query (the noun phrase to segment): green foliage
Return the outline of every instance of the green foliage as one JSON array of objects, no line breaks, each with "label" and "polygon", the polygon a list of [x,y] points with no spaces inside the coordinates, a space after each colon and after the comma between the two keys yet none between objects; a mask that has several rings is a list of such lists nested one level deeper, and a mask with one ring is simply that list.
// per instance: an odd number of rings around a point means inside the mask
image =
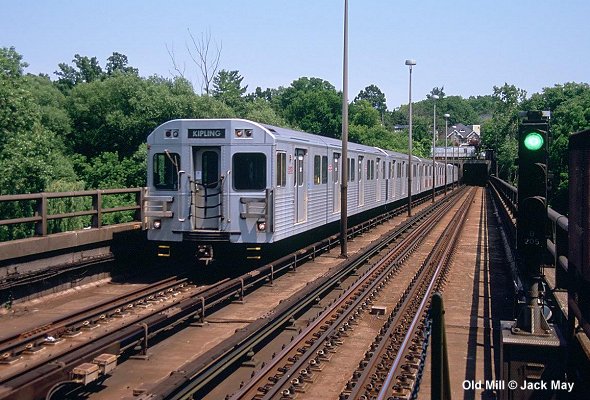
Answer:
[{"label": "green foliage", "polygon": [[363,89],[359,93],[355,98],[353,103],[356,103],[357,101],[364,100],[368,102],[374,109],[378,111],[380,117],[382,120],[387,109],[386,102],[386,98],[384,94],[376,85],[372,84]]},{"label": "green foliage", "polygon": [[379,111],[372,106],[367,100],[358,100],[350,105],[349,110],[349,120],[351,124],[359,125],[368,127],[372,127],[380,125],[380,119],[381,119]]},{"label": "green foliage", "polygon": [[138,69],[128,66],[128,59],[126,55],[117,52],[113,52],[111,56],[107,58],[106,71],[107,75],[112,75],[118,72],[123,73],[127,73],[138,74]]},{"label": "green foliage", "polygon": [[227,117],[234,115],[233,111],[218,100],[205,96],[196,96],[185,80],[179,79],[172,81],[156,78],[144,79],[134,74],[117,72],[107,79],[75,85],[68,97],[67,107],[74,129],[69,141],[72,145],[72,150],[92,159],[103,152],[117,152],[122,158],[133,153],[155,127],[170,119],[186,118]]},{"label": "green foliage", "polygon": [[429,94],[426,95],[427,99],[431,99],[433,95],[435,95],[439,97],[439,99],[443,99],[445,96],[446,95],[444,91],[444,85],[441,87],[434,87]]},{"label": "green foliage", "polygon": [[[91,210],[92,208],[92,200],[88,197],[67,197],[65,198],[54,198],[48,199],[47,206],[47,210],[48,214],[60,214]],[[83,229],[83,228],[91,225],[91,216],[79,216],[48,221],[48,233],[53,233],[64,232]],[[53,181],[47,185],[46,192],[62,192],[79,191],[84,190],[83,182],[73,182],[61,179]]]},{"label": "green foliage", "polygon": [[23,78],[23,70],[27,65],[13,47],[9,48],[0,48],[0,154],[8,140],[17,132],[24,132],[31,129],[32,127],[39,118],[39,109],[36,105],[33,97],[27,87]]},{"label": "green foliage", "polygon": [[287,122],[280,116],[277,113],[269,102],[261,98],[257,98],[253,100],[246,102],[244,106],[244,112],[243,117],[250,120],[276,126],[287,126]]},{"label": "green foliage", "polygon": [[505,83],[502,87],[494,86],[492,98],[493,102],[493,117],[482,126],[482,147],[497,150],[497,156],[499,173],[499,177],[513,183],[516,178],[516,166],[514,162],[517,154],[517,134],[519,121],[518,118],[518,113],[521,109],[521,105],[526,97],[526,92],[513,85]]},{"label": "green foliage", "polygon": [[75,68],[65,63],[58,64],[59,70],[54,72],[58,77],[57,85],[62,90],[66,91],[72,88],[76,85],[84,82],[89,83],[104,78],[104,72],[100,66],[96,57],[92,57],[92,58],[75,54],[73,61]]},{"label": "green foliage", "polygon": [[62,137],[69,135],[72,129],[72,122],[65,108],[66,100],[65,96],[50,80],[47,76],[26,75],[24,78],[24,85],[32,97],[32,99],[38,107],[40,121],[42,126]]},{"label": "green foliage", "polygon": [[379,125],[375,125],[370,127],[365,125],[359,125],[351,124],[349,127],[349,137],[350,141],[367,145],[374,146],[395,151],[403,152],[407,153],[408,147],[408,138],[407,133],[392,132],[383,126]]},{"label": "green foliage", "polygon": [[236,110],[242,107],[244,102],[243,96],[247,89],[247,85],[243,87],[241,85],[243,78],[237,70],[229,71],[222,69],[218,73],[213,79],[213,87],[212,96],[219,100],[228,106]]},{"label": "green foliage", "polygon": [[66,180],[72,182],[76,182],[76,176],[71,162],[64,154],[63,144],[57,136],[44,128],[39,124],[35,124],[30,131],[16,133],[9,138],[5,149],[0,155],[0,162],[3,167],[3,172],[0,176],[0,194],[7,194],[34,193],[44,191],[54,180]]},{"label": "green foliage", "polygon": [[7,48],[3,46],[0,50],[0,76],[8,78],[17,78],[22,76],[24,68],[25,68],[29,65],[27,63],[22,61],[22,56],[16,51],[14,47]]},{"label": "green foliage", "polygon": [[292,82],[291,86],[287,88],[277,96],[277,103],[280,108],[282,115],[288,123],[310,133],[316,133],[331,137],[340,137],[341,133],[341,94],[337,92],[333,85],[328,82],[318,78],[311,78],[304,77]]}]

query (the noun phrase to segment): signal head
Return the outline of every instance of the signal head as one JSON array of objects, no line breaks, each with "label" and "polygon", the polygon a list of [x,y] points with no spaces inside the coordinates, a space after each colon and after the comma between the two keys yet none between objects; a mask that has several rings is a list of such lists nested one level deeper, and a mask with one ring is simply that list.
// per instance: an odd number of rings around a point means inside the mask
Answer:
[{"label": "signal head", "polygon": [[532,131],[526,134],[524,137],[523,143],[526,149],[533,151],[536,151],[542,148],[544,144],[544,137],[539,132],[535,131]]}]

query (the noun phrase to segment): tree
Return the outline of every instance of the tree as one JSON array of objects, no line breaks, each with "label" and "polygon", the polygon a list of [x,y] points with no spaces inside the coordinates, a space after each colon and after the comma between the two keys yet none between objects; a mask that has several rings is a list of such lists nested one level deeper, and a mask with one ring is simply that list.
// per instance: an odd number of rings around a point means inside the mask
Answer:
[{"label": "tree", "polygon": [[517,151],[517,142],[516,138],[518,127],[518,113],[521,103],[526,99],[526,92],[513,85],[505,83],[502,87],[494,86],[494,92],[492,96],[494,103],[493,117],[489,122],[485,124],[482,133],[482,146],[497,150],[500,177],[513,182],[515,178],[515,172],[516,167],[514,162]]},{"label": "tree", "polygon": [[258,98],[244,103],[244,109],[243,118],[262,123],[278,126],[288,126],[287,122],[283,118],[278,115],[269,102],[261,98]]},{"label": "tree", "polygon": [[570,82],[544,88],[542,92],[533,94],[530,99],[525,100],[521,106],[521,110],[546,110],[551,111],[551,119],[549,149],[549,169],[554,177],[553,184],[553,190],[549,194],[550,205],[559,212],[566,214],[568,210],[568,146],[570,134],[590,127],[590,84]]},{"label": "tree", "polygon": [[429,99],[434,95],[440,96],[439,97],[439,99],[443,99],[445,97],[444,86],[440,87],[434,87],[429,94],[426,95],[427,99]]},{"label": "tree", "polygon": [[213,80],[213,88],[212,93],[213,97],[221,101],[236,110],[241,107],[244,100],[242,96],[244,95],[247,89],[247,85],[243,87],[241,85],[243,78],[237,70],[229,71],[222,69],[218,73]]},{"label": "tree", "polygon": [[15,51],[15,47],[6,48],[5,46],[0,49],[0,75],[4,78],[17,78],[23,75],[24,68],[29,67],[27,63],[22,61],[22,55]]},{"label": "tree", "polygon": [[354,102],[362,100],[368,101],[370,105],[378,111],[381,119],[382,124],[384,121],[384,114],[387,109],[386,102],[386,98],[383,92],[375,85],[373,84],[368,86],[364,89],[360,91],[358,95],[355,97]]},{"label": "tree", "polygon": [[352,124],[370,127],[376,126],[380,124],[381,118],[379,111],[372,106],[367,100],[356,100],[349,106],[350,123]]},{"label": "tree", "polygon": [[466,125],[478,124],[480,120],[478,113],[474,110],[469,101],[464,99],[460,96],[448,96],[437,101],[437,117],[440,121],[444,121],[444,113],[450,113],[449,123],[453,124],[456,123],[462,123]]},{"label": "tree", "polygon": [[0,48],[0,151],[1,153],[9,138],[18,132],[25,132],[31,129],[39,117],[39,109],[26,85],[23,75],[23,70],[29,65],[22,61],[22,56],[16,52],[15,47],[7,48]]},{"label": "tree", "polygon": [[89,83],[104,78],[104,73],[96,57],[90,58],[86,56],[81,56],[76,53],[72,61],[75,65],[75,68],[65,63],[58,64],[59,70],[54,72],[58,79],[57,84],[60,89],[65,90],[71,89],[77,84],[83,82]]},{"label": "tree", "polygon": [[111,56],[107,58],[106,71],[109,76],[116,72],[138,74],[138,69],[128,66],[128,59],[126,55],[117,52],[113,52]]},{"label": "tree", "polygon": [[66,97],[51,81],[48,76],[37,75],[25,75],[22,82],[31,95],[32,99],[38,107],[40,122],[43,127],[58,135],[63,139],[72,132],[72,123],[66,109]]},{"label": "tree", "polygon": [[331,137],[340,137],[341,133],[341,94],[336,91],[333,85],[328,82],[318,78],[312,78],[302,77],[295,81],[278,96],[276,101],[282,111],[282,116],[286,119],[288,123],[305,131],[319,134]]},{"label": "tree", "polygon": [[201,34],[200,38],[197,40],[188,28],[189,35],[192,43],[192,49],[187,43],[186,47],[191,58],[200,71],[202,79],[201,90],[202,92],[204,89],[205,94],[209,95],[211,83],[218,69],[221,55],[222,45],[215,42],[216,52],[211,55],[211,35],[210,31]]}]

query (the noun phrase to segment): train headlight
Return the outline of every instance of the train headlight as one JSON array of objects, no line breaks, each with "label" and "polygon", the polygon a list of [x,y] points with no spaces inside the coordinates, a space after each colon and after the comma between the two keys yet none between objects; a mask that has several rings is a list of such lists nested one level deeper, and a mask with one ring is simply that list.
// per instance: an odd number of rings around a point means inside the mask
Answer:
[{"label": "train headlight", "polygon": [[161,227],[161,220],[155,220],[153,223],[153,228],[156,229],[160,229]]},{"label": "train headlight", "polygon": [[258,231],[265,231],[266,229],[266,223],[264,222],[259,222],[258,221],[257,226]]}]

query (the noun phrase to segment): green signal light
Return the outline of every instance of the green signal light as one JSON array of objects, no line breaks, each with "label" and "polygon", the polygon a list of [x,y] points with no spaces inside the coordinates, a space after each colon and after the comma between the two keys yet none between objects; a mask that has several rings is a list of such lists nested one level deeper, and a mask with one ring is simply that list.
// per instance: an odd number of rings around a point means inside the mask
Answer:
[{"label": "green signal light", "polygon": [[544,139],[542,135],[537,132],[530,132],[525,136],[524,141],[524,146],[529,150],[535,151],[541,149],[544,143]]}]

